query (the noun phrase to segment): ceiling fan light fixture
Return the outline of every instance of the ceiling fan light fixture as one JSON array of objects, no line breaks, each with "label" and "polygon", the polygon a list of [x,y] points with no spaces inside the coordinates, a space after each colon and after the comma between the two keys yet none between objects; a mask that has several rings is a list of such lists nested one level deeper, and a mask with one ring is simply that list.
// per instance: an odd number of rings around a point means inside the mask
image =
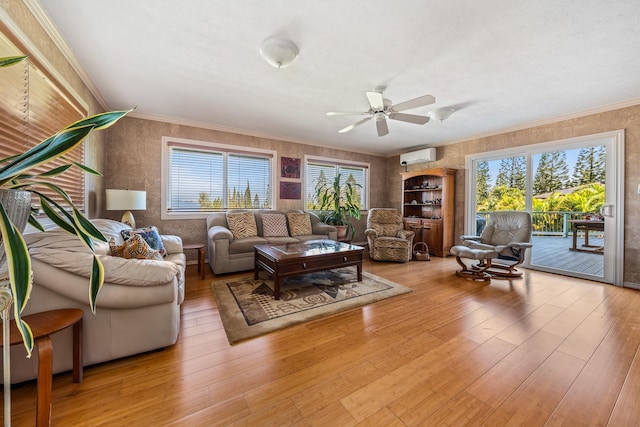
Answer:
[{"label": "ceiling fan light fixture", "polygon": [[453,112],[456,111],[452,108],[448,107],[442,107],[431,111],[427,114],[431,119],[436,120],[441,122],[441,121],[445,120],[450,117]]},{"label": "ceiling fan light fixture", "polygon": [[293,42],[281,38],[273,37],[263,41],[260,48],[260,54],[270,65],[276,68],[285,68],[295,61],[299,53],[297,46]]}]

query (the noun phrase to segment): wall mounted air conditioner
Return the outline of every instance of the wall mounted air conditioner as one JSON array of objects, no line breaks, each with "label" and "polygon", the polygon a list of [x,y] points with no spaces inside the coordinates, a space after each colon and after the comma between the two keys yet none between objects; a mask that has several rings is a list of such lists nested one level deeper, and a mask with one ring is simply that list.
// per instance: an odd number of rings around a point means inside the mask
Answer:
[{"label": "wall mounted air conditioner", "polygon": [[420,150],[406,153],[400,155],[400,164],[403,165],[412,165],[412,164],[428,162],[436,160],[436,148],[428,148]]}]

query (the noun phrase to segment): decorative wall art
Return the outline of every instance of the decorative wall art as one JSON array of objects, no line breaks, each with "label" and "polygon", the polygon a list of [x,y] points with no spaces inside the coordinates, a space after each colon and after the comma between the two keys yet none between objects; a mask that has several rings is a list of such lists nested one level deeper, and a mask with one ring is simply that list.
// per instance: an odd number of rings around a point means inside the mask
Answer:
[{"label": "decorative wall art", "polygon": [[280,182],[280,199],[288,199],[297,200],[301,199],[301,182]]},{"label": "decorative wall art", "polygon": [[300,179],[300,169],[301,159],[297,158],[281,157],[281,178],[291,178]]}]

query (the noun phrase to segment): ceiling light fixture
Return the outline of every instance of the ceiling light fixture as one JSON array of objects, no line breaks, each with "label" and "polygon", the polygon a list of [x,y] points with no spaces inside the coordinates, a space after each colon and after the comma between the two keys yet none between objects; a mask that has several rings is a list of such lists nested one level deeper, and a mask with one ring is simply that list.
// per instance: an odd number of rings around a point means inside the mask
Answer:
[{"label": "ceiling light fixture", "polygon": [[448,107],[442,107],[431,111],[427,114],[431,119],[440,121],[440,122],[450,117],[453,112],[456,111],[452,108]]},{"label": "ceiling light fixture", "polygon": [[297,57],[299,52],[297,46],[291,41],[284,39],[273,37],[262,42],[260,49],[260,53],[265,60],[272,66],[276,68],[284,68],[290,65]]}]

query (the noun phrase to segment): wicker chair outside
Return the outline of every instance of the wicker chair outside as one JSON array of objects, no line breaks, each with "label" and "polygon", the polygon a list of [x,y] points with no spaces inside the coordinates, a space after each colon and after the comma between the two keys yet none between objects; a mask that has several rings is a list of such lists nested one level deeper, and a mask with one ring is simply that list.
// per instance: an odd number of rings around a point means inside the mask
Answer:
[{"label": "wicker chair outside", "polygon": [[401,214],[397,209],[385,208],[374,208],[369,210],[367,221],[367,229],[364,231],[368,241],[370,258],[377,261],[387,261],[406,262],[411,260],[412,256],[412,245],[415,232],[403,229],[403,223]]}]

